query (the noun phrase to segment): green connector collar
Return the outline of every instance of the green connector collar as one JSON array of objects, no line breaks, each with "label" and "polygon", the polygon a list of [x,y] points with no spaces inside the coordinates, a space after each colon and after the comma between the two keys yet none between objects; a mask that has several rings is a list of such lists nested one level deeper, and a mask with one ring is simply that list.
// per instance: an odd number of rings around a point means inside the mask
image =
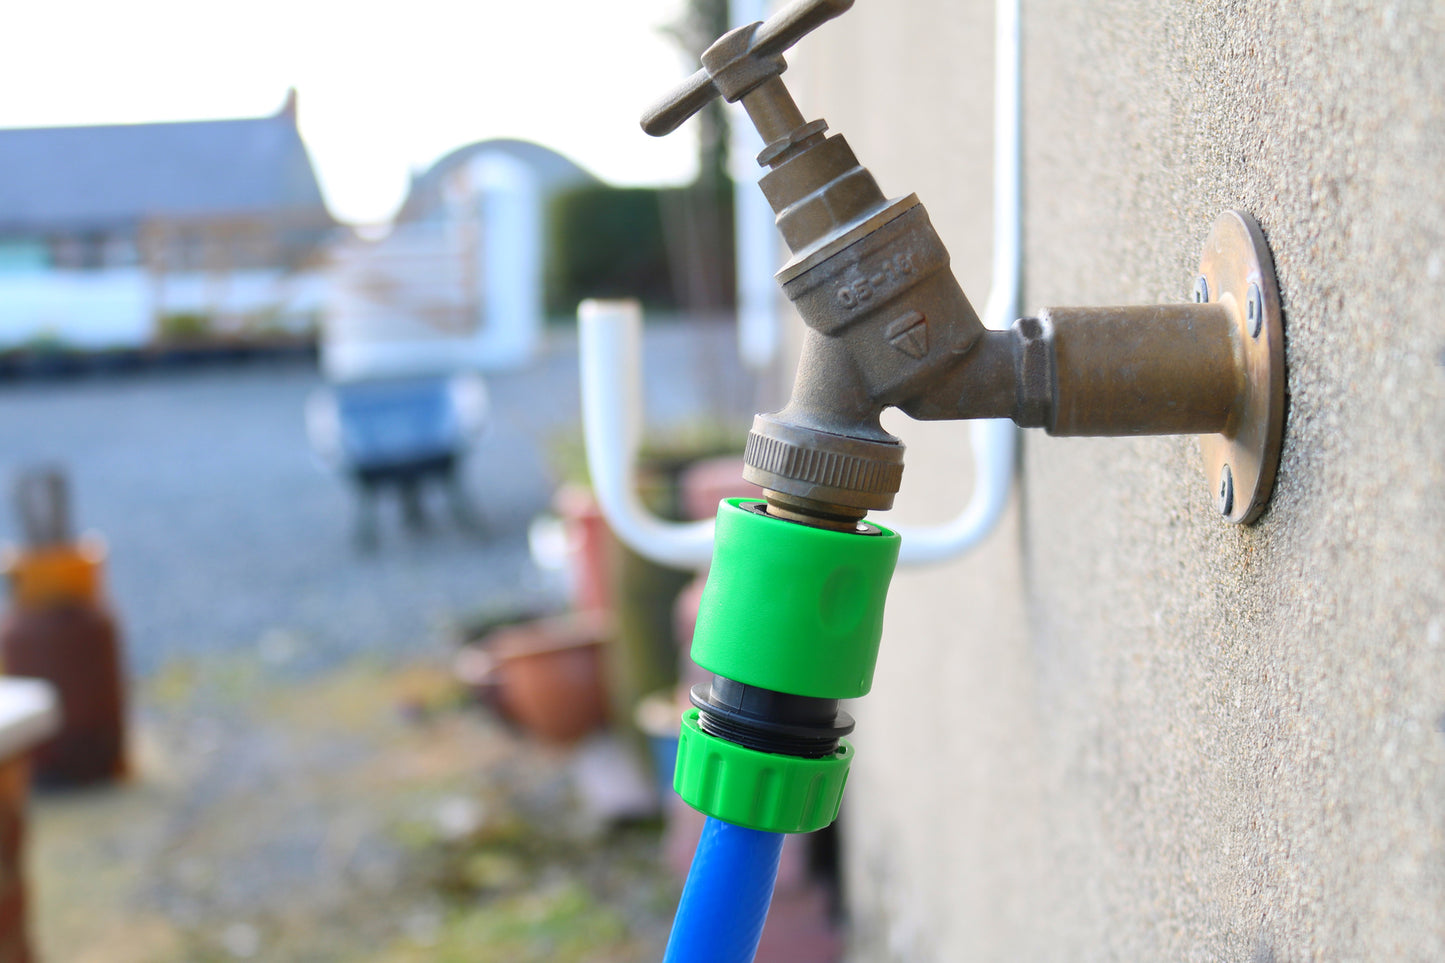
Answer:
[{"label": "green connector collar", "polygon": [[686,803],[705,814],[749,829],[778,833],[809,832],[826,827],[836,819],[853,754],[852,746],[844,739],[835,753],[825,758],[809,758],[759,752],[706,733],[699,727],[699,711],[693,707],[684,713],[673,786]]},{"label": "green connector collar", "polygon": [[706,670],[741,683],[794,695],[841,700],[863,696],[871,687],[881,634],[885,599],[902,540],[894,533],[875,525],[877,534],[838,532],[807,526],[751,511],[743,505],[757,499],[729,499],[720,504],[715,534],[713,561],[701,602],[691,655]]}]

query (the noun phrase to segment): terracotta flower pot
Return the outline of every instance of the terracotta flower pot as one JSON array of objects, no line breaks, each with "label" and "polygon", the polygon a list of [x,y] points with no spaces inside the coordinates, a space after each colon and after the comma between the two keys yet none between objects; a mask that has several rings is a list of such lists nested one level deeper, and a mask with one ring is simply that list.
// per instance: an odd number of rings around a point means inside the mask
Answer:
[{"label": "terracotta flower pot", "polygon": [[611,569],[610,560],[612,537],[611,532],[591,491],[580,486],[568,485],[558,490],[553,501],[554,508],[562,520],[567,533],[570,561],[575,587],[577,608],[586,612],[610,612],[612,608]]},{"label": "terracotta flower pot", "polygon": [[511,626],[495,631],[483,644],[487,658],[472,658],[468,673],[457,667],[469,685],[482,692],[495,688],[495,698],[503,714],[543,741],[564,744],[574,742],[602,725],[608,718],[603,649],[608,637],[601,619],[564,616]]}]

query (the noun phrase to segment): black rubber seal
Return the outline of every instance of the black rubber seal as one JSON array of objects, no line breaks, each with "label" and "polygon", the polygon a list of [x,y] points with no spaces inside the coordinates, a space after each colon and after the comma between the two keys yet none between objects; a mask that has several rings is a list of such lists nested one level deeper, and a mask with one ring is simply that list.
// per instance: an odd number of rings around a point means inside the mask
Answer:
[{"label": "black rubber seal", "polygon": [[697,684],[690,692],[691,703],[699,709],[699,725],[705,732],[757,751],[820,759],[837,751],[840,739],[852,731],[855,725],[853,718],[838,706],[838,700],[792,695],[741,683],[716,674],[711,684]]}]

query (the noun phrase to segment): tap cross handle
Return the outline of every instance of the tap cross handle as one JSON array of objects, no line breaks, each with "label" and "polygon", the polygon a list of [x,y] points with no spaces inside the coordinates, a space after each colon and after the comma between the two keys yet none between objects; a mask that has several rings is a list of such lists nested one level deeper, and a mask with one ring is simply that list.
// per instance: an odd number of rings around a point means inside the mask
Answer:
[{"label": "tap cross handle", "polygon": [[765,21],[734,29],[714,43],[702,56],[703,67],[646,112],[641,121],[642,129],[651,136],[663,136],[670,133],[717,96],[735,102],[770,78],[779,75],[787,68],[781,54],[813,30],[850,9],[854,0],[795,0]]}]

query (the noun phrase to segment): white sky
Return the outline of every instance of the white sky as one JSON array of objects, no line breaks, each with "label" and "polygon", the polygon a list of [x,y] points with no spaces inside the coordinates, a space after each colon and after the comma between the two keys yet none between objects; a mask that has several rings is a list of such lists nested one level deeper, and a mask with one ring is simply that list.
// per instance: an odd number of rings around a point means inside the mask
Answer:
[{"label": "white sky", "polygon": [[333,214],[352,222],[384,221],[402,200],[410,169],[423,168],[455,147],[496,136],[535,140],[560,151],[606,180],[629,185],[686,181],[694,170],[693,124],[664,139],[647,138],[637,127],[642,110],[691,70],[677,45],[658,29],[677,17],[681,0],[395,0],[389,3],[323,0],[91,0],[24,3],[0,0],[0,127],[125,123],[267,115],[279,109],[288,87],[299,88],[299,123]]}]

